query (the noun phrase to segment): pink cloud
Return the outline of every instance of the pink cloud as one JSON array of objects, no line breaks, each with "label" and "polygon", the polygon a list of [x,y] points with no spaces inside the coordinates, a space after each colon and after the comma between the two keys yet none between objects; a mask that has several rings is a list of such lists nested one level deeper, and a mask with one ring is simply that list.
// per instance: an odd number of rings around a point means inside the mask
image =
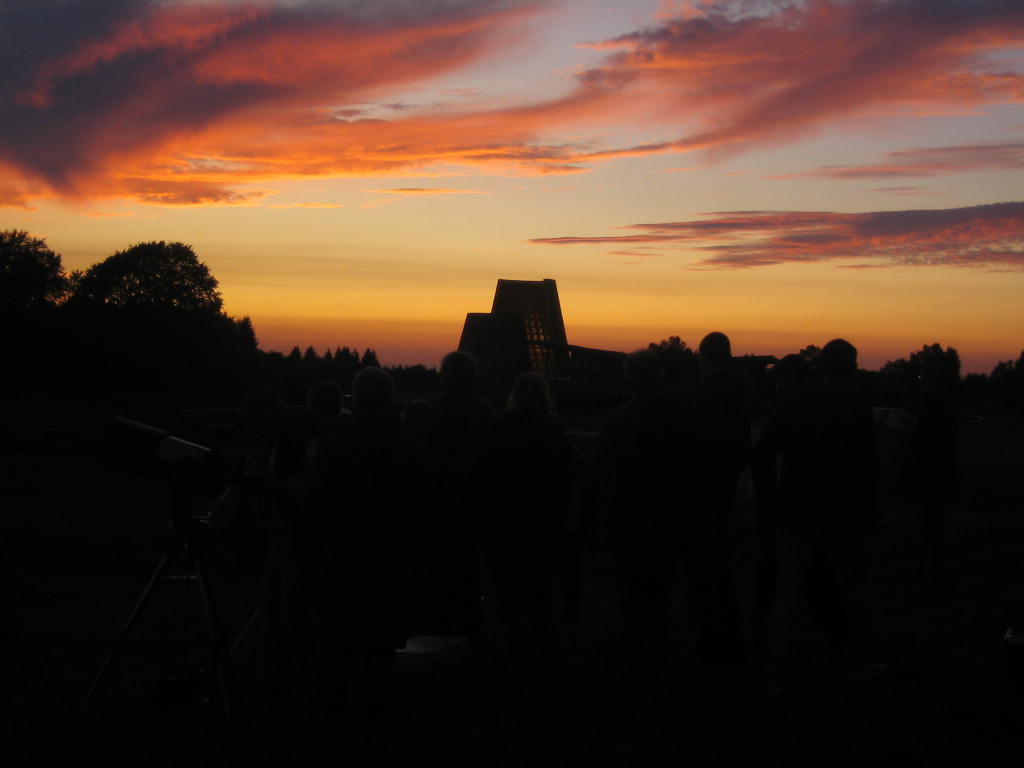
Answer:
[{"label": "pink cloud", "polygon": [[848,166],[823,166],[811,172],[780,175],[767,177],[779,179],[814,177],[844,180],[928,177],[961,172],[1024,169],[1024,141],[1015,140],[1011,141],[996,141],[895,151],[887,153],[880,163]]},{"label": "pink cloud", "polygon": [[1010,202],[953,209],[888,211],[864,213],[746,211],[711,213],[705,219],[632,225],[624,228],[640,233],[617,236],[537,238],[529,242],[548,245],[596,244],[601,245],[646,242],[675,243],[679,254],[704,254],[693,266],[700,268],[745,268],[786,263],[809,263],[853,259],[858,263],[844,266],[858,268],[900,265],[994,267],[1024,269],[1024,202]]},{"label": "pink cloud", "polygon": [[[6,0],[0,11],[0,67],[14,75],[0,85],[0,162],[15,172],[0,191],[0,204],[23,204],[34,196],[129,197],[159,204],[249,204],[261,194],[249,188],[275,179],[425,172],[441,164],[504,174],[572,174],[603,161],[668,152],[735,152],[752,143],[787,143],[846,118],[904,108],[926,114],[945,109],[1024,102],[1024,75],[998,54],[1017,49],[1024,34],[1024,5],[1017,0],[970,3],[957,0],[810,0],[797,4],[724,0],[664,4],[650,26],[592,46],[608,52],[600,65],[581,71],[569,92],[544,101],[473,110],[446,105],[407,110],[395,90],[473,64],[518,40],[515,23],[537,9],[535,0],[446,0],[424,4],[391,0],[345,5],[299,0],[185,2],[181,0]],[[609,135],[608,126],[640,124],[664,128],[667,138],[634,145],[616,138],[598,141],[586,136]],[[903,167],[924,168],[916,157],[889,157],[874,171],[878,177],[899,176]],[[1011,146],[992,147],[986,169],[1020,161]],[[367,119],[367,104],[384,107],[388,119]]]},{"label": "pink cloud", "polygon": [[868,189],[865,191],[885,194],[895,196],[934,196],[940,193],[928,191],[927,188],[918,186],[893,186],[891,187],[881,187]]},{"label": "pink cloud", "polygon": [[674,141],[632,148],[631,153],[708,149],[757,142],[787,142],[830,121],[895,105],[933,109],[938,105],[1017,103],[1024,101],[1024,74],[995,68],[993,53],[1017,48],[1024,33],[1024,6],[1016,0],[995,0],[983,4],[941,0],[855,0],[848,2],[817,0],[776,6],[729,0],[712,4],[689,5],[683,14],[665,19],[655,26],[601,43],[611,54],[604,64],[581,75],[582,85],[597,92],[626,92],[658,101],[665,116],[688,120],[696,129]]},{"label": "pink cloud", "polygon": [[[260,179],[319,172],[302,149],[331,123],[341,129],[356,113],[351,105],[476,61],[515,37],[514,21],[531,10],[527,0],[446,0],[425,5],[389,0],[364,4],[332,4],[316,2],[158,2],[154,0],[115,0],[102,4],[80,0],[7,0],[0,12],[0,67],[13,76],[0,85],[0,161],[17,169],[23,187],[35,184],[64,196],[133,196],[149,202],[185,202],[179,192],[151,192],[156,186],[188,190],[187,184],[204,185],[192,203],[235,203],[241,194],[225,186]],[[354,173],[412,164],[399,145],[392,154],[386,144],[371,141],[359,158],[334,150],[334,161],[321,164],[328,175],[340,167]],[[228,161],[222,174],[197,173],[190,162],[197,155]],[[405,134],[408,144],[415,144],[415,122]]]}]

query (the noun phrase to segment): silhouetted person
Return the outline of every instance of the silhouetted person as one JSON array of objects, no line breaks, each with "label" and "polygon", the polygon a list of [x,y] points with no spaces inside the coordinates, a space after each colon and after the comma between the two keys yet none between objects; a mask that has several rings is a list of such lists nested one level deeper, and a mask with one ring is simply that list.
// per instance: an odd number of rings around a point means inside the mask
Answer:
[{"label": "silhouetted person", "polygon": [[555,640],[551,608],[552,594],[572,495],[573,455],[561,424],[554,418],[546,381],[536,373],[523,373],[515,379],[507,411],[493,423],[482,445],[481,482],[488,496],[481,498],[479,527],[483,554],[488,568],[513,660],[533,660],[542,664],[553,660]]},{"label": "silhouetted person", "polygon": [[401,430],[392,410],[393,384],[387,372],[371,366],[360,371],[353,380],[353,417],[325,438],[315,456],[310,478],[311,494],[319,512],[318,532],[324,543],[321,554],[319,608],[322,702],[327,709],[351,709],[352,716],[372,718],[379,710],[379,699],[386,692],[395,649],[403,646],[407,638],[408,612],[408,537],[409,491],[416,486],[416,448]]},{"label": "silhouetted person", "polygon": [[845,340],[835,339],[824,346],[819,361],[823,382],[785,399],[759,439],[754,464],[763,516],[778,523],[786,521],[797,545],[807,608],[840,661],[869,629],[865,536],[876,529],[875,490],[877,471],[872,413],[853,388],[857,350]]},{"label": "silhouetted person", "polygon": [[353,415],[343,407],[344,392],[336,382],[323,380],[313,384],[308,392],[305,407],[294,412],[292,418],[301,453],[301,472],[294,474],[287,485],[291,503],[291,544],[287,566],[285,601],[287,628],[293,645],[298,652],[303,686],[310,701],[315,697],[315,661],[317,653],[318,632],[316,628],[319,586],[319,566],[325,542],[319,529],[319,509],[311,494],[313,462],[321,444],[330,436],[348,424]]},{"label": "silhouetted person", "polygon": [[344,393],[340,385],[330,380],[322,380],[313,384],[308,392],[306,406],[317,418],[318,428],[322,436],[328,433],[336,428],[351,415],[343,406],[344,400]]},{"label": "silhouetted person", "polygon": [[435,404],[428,440],[428,471],[432,490],[431,511],[434,535],[424,546],[430,561],[420,583],[429,591],[423,598],[429,603],[424,630],[430,633],[466,635],[475,652],[480,650],[482,626],[480,570],[477,526],[484,500],[479,497],[479,470],[480,449],[487,431],[495,417],[494,410],[479,393],[476,386],[477,360],[465,351],[454,351],[443,357],[440,372],[444,392]]},{"label": "silhouetted person", "polygon": [[433,408],[429,402],[423,399],[415,399],[407,404],[401,414],[402,426],[408,436],[425,452],[428,444],[433,416]]},{"label": "silhouetted person", "polygon": [[585,524],[585,511],[584,477],[587,465],[587,460],[581,447],[575,444],[572,448],[572,493],[559,557],[556,570],[557,581],[560,588],[563,602],[563,617],[573,630],[581,615],[582,596],[581,550]]},{"label": "silhouetted person", "polygon": [[[296,411],[293,417],[301,444],[303,468],[301,487],[295,489],[296,496],[303,500],[313,459],[320,445],[327,437],[345,426],[352,417],[352,413],[343,408],[344,396],[342,388],[335,381],[323,380],[315,383],[309,389],[305,407]],[[306,522],[300,514],[296,514],[293,526],[296,548],[314,559],[319,556],[320,541],[313,530],[306,530]]]},{"label": "silhouetted person", "polygon": [[917,510],[920,541],[920,575],[924,589],[929,592],[940,592],[945,586],[945,522],[948,506],[957,497],[957,447],[958,431],[957,414],[952,401],[950,376],[940,365],[925,363],[919,377],[920,394],[896,491],[909,498]]},{"label": "silhouetted person", "polygon": [[623,661],[627,668],[641,669],[662,663],[666,649],[668,615],[677,557],[682,546],[688,548],[700,535],[697,514],[684,495],[693,466],[694,430],[689,414],[660,396],[661,371],[659,357],[647,349],[629,354],[624,363],[624,380],[631,394],[629,402],[610,413],[601,427],[589,481],[596,489],[597,503],[605,505],[614,549],[619,593]]},{"label": "silhouetted person", "polygon": [[[761,651],[765,650],[773,604],[776,597],[778,580],[778,548],[777,531],[778,523],[772,516],[775,510],[771,505],[759,503],[756,529],[759,546],[757,567],[755,579],[754,618],[753,623],[755,648]],[[798,354],[790,354],[782,358],[770,371],[778,400],[776,411],[787,408],[790,400],[800,395],[809,383],[811,370],[806,360]],[[775,427],[772,422],[777,416],[773,414],[766,429],[770,434]],[[755,448],[755,457],[762,448],[760,439]],[[758,479],[755,475],[755,490],[759,492]]]},{"label": "silhouetted person", "polygon": [[713,664],[740,663],[744,657],[739,606],[732,570],[731,520],[739,478],[750,459],[750,417],[746,402],[746,383],[731,367],[732,358],[730,341],[724,333],[713,332],[706,335],[699,345],[701,380],[696,403],[699,435],[701,468],[697,488],[703,515],[704,533],[703,562],[693,571],[698,583],[692,586],[703,603],[698,651],[703,661]]},{"label": "silhouetted person", "polygon": [[293,499],[288,485],[301,470],[301,455],[294,424],[277,391],[270,386],[257,386],[244,393],[239,413],[239,426],[247,436],[248,447],[245,458],[243,490],[236,497],[234,514],[255,518],[238,527],[250,540],[242,543],[245,548],[254,548],[245,556],[262,559],[263,577],[259,620],[263,631],[263,656],[265,692],[269,706],[277,706],[283,703],[288,675],[289,643],[286,621],[286,600],[289,564],[291,560]]}]

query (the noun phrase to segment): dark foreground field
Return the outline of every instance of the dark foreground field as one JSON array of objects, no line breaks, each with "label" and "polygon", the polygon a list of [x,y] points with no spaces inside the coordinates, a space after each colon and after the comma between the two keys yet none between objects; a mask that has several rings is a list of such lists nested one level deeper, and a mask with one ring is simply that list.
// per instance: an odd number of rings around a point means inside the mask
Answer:
[{"label": "dark foreground field", "polygon": [[[962,426],[962,492],[953,514],[950,535],[951,592],[943,598],[925,598],[917,586],[909,512],[885,497],[883,530],[871,549],[879,659],[889,664],[887,675],[857,684],[822,685],[813,674],[816,637],[805,627],[797,644],[795,669],[786,665],[780,626],[768,661],[729,672],[703,670],[694,663],[692,626],[679,597],[673,625],[674,652],[669,670],[650,686],[633,685],[618,673],[614,659],[617,639],[614,583],[609,557],[598,548],[585,554],[585,614],[568,645],[568,671],[561,681],[534,687],[474,668],[458,649],[440,657],[403,657],[388,717],[369,746],[355,746],[343,724],[312,722],[296,707],[268,714],[249,693],[259,685],[258,638],[251,635],[234,656],[242,708],[235,723],[225,723],[216,706],[165,712],[154,704],[158,679],[205,662],[198,599],[193,582],[173,577],[160,584],[139,625],[85,712],[77,713],[78,703],[161,554],[166,516],[165,489],[146,480],[110,473],[86,453],[26,449],[3,457],[3,503],[0,509],[0,715],[4,765],[256,765],[319,764],[624,765],[860,765],[1017,764],[1024,752],[1024,691],[1011,685],[1003,636],[1008,625],[1024,625],[1024,527],[1022,451],[998,421],[966,419]],[[236,568],[224,553],[210,563],[229,635],[239,632],[258,601],[258,575]],[[742,599],[749,615],[754,553],[749,514],[740,510],[735,570]]]}]

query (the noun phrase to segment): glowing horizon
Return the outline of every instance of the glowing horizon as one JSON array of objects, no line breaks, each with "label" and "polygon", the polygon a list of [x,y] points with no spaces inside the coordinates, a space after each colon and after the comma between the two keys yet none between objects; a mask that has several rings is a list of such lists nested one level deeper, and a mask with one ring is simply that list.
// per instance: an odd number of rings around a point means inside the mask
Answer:
[{"label": "glowing horizon", "polygon": [[449,0],[428,5],[395,0],[322,4],[300,0],[73,0],[69,2],[10,0],[0,12],[0,100],[7,118],[0,126],[0,229],[26,229],[47,240],[69,269],[86,267],[135,242],[162,239],[189,242],[220,282],[227,313],[250,316],[264,349],[374,347],[385,364],[436,363],[458,340],[465,312],[487,311],[496,279],[557,279],[570,343],[626,350],[676,334],[693,346],[710,329],[730,334],[736,353],[786,353],[842,335],[857,345],[868,369],[934,342],[958,348],[966,371],[986,371],[1024,349],[1024,187],[1024,6],[1013,0],[809,0],[805,2],[530,0]]}]

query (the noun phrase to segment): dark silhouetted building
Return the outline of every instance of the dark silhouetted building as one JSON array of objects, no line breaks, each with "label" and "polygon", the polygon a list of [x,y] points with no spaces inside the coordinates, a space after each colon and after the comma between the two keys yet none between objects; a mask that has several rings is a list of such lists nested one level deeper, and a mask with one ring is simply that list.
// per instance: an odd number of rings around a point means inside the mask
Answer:
[{"label": "dark silhouetted building", "polygon": [[556,284],[553,279],[530,281],[498,279],[491,313],[468,313],[458,348],[473,354],[479,362],[478,382],[481,390],[490,393],[503,393],[508,391],[514,378],[520,373],[532,371],[544,376],[549,382],[576,387],[606,389],[617,387],[621,376],[624,353],[592,349],[568,344]]},{"label": "dark silhouetted building", "polygon": [[496,288],[491,313],[498,316],[513,315],[520,317],[525,335],[530,359],[531,370],[550,380],[566,377],[567,341],[556,284],[552,278],[538,281],[523,281],[499,279]]}]

